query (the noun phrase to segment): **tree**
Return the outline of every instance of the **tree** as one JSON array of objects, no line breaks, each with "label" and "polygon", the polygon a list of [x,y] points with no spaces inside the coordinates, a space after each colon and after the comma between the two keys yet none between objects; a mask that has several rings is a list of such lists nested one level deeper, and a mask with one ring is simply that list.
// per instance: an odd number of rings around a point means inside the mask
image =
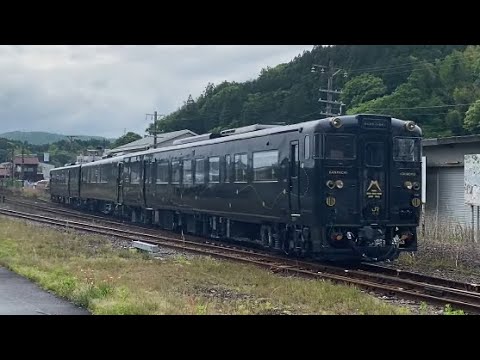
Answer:
[{"label": "tree", "polygon": [[464,128],[474,133],[476,133],[480,132],[480,100],[477,100],[476,102],[472,104],[466,113],[466,115],[464,121]]},{"label": "tree", "polygon": [[346,83],[340,98],[346,104],[347,108],[354,107],[360,104],[384,95],[386,92],[386,87],[381,78],[368,74],[363,74],[356,77]]},{"label": "tree", "polygon": [[127,133],[116,140],[113,145],[114,148],[127,144],[140,139],[143,137],[133,132],[129,132]]}]

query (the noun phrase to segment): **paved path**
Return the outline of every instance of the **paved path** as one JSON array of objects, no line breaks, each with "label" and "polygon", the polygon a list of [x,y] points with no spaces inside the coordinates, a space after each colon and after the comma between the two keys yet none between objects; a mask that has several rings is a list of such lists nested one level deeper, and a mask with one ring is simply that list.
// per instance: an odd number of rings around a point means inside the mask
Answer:
[{"label": "paved path", "polygon": [[24,278],[0,266],[0,315],[88,315],[89,312],[51,294],[41,289],[35,284]]}]

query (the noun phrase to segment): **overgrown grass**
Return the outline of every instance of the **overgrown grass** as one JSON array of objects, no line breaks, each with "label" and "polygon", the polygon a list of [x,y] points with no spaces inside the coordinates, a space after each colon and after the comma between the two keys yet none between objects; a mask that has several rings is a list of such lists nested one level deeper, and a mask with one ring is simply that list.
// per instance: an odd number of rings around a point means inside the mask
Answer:
[{"label": "overgrown grass", "polygon": [[410,255],[404,255],[399,258],[399,263],[420,268],[453,271],[468,275],[480,275],[480,269],[475,269],[472,265],[480,265],[480,242],[474,241],[471,227],[467,226],[452,219],[438,219],[434,217],[428,217],[424,220],[426,225],[424,233],[418,228],[419,240],[418,252],[412,256]]},{"label": "overgrown grass", "polygon": [[87,308],[94,314],[410,314],[407,309],[389,305],[352,287],[334,285],[328,282],[282,277],[252,266],[217,260],[206,257],[195,257],[179,255],[159,260],[128,249],[114,248],[108,240],[90,235],[80,235],[74,232],[62,232],[26,224],[19,221],[0,218],[0,264],[37,282],[43,287]]}]

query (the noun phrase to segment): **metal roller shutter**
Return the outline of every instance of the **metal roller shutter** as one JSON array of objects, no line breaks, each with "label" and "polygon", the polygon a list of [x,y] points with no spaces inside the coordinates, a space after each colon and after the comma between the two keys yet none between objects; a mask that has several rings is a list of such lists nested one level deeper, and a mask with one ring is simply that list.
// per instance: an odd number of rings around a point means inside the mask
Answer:
[{"label": "metal roller shutter", "polygon": [[470,206],[466,205],[464,199],[464,167],[453,167],[451,168],[438,168],[439,182],[438,201],[439,219],[450,219],[450,221],[461,223],[469,226],[471,222],[471,210]]}]

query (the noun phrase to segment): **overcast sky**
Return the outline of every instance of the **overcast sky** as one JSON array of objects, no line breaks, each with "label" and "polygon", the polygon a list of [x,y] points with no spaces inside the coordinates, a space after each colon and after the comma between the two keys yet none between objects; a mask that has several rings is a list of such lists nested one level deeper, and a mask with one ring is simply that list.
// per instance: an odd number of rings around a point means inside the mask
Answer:
[{"label": "overcast sky", "polygon": [[145,115],[156,110],[161,114],[167,114],[177,109],[190,94],[195,98],[202,92],[208,82],[219,83],[224,80],[233,81],[243,81],[257,77],[262,68],[289,61],[305,50],[311,50],[314,46],[290,45],[222,45],[204,45],[80,46],[22,46],[2,45],[0,49],[0,133],[11,131],[46,131],[64,134],[105,136],[113,138],[123,135],[125,129],[142,135],[149,122]]}]

